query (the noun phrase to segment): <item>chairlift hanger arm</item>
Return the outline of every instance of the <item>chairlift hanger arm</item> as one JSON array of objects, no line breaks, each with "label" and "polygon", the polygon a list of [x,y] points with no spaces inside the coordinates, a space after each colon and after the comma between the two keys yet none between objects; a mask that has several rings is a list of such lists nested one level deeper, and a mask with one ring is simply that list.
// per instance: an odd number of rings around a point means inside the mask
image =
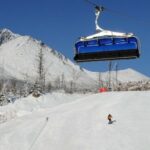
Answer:
[{"label": "chairlift hanger arm", "polygon": [[98,25],[98,20],[101,12],[105,10],[106,9],[102,6],[100,6],[96,4],[89,0],[86,0],[86,2],[87,2],[95,7],[95,16],[96,16],[95,20],[96,32],[98,33],[102,31],[104,30]]},{"label": "chairlift hanger arm", "polygon": [[96,31],[97,33],[103,31],[103,29],[98,25],[98,21],[100,14],[103,10],[103,8],[98,6],[95,6],[95,17],[96,15],[95,21]]}]

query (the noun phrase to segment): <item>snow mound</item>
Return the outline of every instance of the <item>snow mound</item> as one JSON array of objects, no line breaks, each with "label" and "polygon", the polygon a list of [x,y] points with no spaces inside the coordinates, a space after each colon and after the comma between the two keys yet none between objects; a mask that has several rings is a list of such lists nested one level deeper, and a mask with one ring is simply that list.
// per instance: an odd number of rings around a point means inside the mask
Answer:
[{"label": "snow mound", "polygon": [[6,122],[14,118],[15,118],[26,115],[30,114],[36,111],[45,109],[52,108],[58,105],[71,102],[81,97],[83,97],[88,94],[69,94],[63,93],[53,92],[49,94],[41,95],[40,97],[36,98],[31,95],[30,95],[27,97],[16,100],[14,103],[10,103],[7,105],[0,107],[0,123]]}]

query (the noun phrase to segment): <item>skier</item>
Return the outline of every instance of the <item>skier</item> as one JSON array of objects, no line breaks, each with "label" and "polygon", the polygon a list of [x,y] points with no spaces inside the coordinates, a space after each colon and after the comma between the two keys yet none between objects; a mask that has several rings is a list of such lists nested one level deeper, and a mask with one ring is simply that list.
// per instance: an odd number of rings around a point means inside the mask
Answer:
[{"label": "skier", "polygon": [[109,120],[108,124],[112,124],[113,123],[112,119],[112,115],[110,113],[107,118]]}]

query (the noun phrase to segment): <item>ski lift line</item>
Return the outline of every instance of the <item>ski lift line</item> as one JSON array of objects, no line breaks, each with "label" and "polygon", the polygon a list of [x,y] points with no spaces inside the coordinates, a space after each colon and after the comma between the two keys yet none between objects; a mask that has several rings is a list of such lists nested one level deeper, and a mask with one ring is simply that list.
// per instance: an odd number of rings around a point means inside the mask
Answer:
[{"label": "ski lift line", "polygon": [[109,12],[115,15],[117,15],[125,18],[130,20],[131,22],[131,20],[135,22],[136,23],[140,23],[144,25],[149,26],[150,24],[150,22],[149,24],[147,20],[147,22],[145,21],[140,20],[135,18],[135,16],[129,15],[129,14],[118,11],[108,8],[105,7],[101,5],[95,3],[89,0],[85,0],[85,1],[94,6],[95,6],[96,10],[98,7],[103,11],[106,10],[104,11]]},{"label": "ski lift line", "polygon": [[97,6],[97,4],[89,0],[85,0],[85,1],[94,6]]}]

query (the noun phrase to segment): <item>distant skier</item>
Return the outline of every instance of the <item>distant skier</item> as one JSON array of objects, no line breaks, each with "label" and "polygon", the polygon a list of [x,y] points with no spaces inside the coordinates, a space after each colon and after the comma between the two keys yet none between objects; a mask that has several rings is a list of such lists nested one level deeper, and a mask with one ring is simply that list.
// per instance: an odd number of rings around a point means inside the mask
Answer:
[{"label": "distant skier", "polygon": [[109,120],[108,124],[112,124],[113,123],[112,119],[112,115],[110,113],[107,118]]}]

